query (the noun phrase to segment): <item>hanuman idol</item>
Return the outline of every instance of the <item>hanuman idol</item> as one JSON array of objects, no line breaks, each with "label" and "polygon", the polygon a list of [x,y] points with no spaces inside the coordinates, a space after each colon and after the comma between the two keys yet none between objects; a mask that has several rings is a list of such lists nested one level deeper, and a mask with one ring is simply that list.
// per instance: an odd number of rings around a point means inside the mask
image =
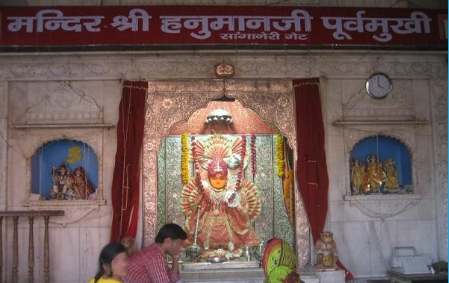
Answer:
[{"label": "hanuman idol", "polygon": [[182,191],[182,210],[186,217],[185,228],[188,235],[187,246],[194,242],[195,229],[197,225],[197,244],[206,250],[221,249],[226,249],[231,252],[241,247],[259,245],[260,239],[254,230],[252,224],[261,212],[261,200],[259,192],[255,184],[248,180],[244,179],[244,172],[249,159],[246,155],[246,138],[220,135],[213,135],[204,140],[197,139],[192,142],[192,159],[194,163],[195,175],[184,187]]}]

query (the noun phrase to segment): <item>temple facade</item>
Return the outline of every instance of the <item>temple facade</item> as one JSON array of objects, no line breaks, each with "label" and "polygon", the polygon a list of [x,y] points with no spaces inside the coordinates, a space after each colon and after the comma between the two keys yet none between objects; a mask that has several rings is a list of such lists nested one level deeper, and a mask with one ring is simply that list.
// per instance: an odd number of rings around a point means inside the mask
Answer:
[{"label": "temple facade", "polygon": [[[0,256],[0,282],[54,282],[63,283],[86,282],[96,274],[100,249],[110,241],[113,216],[112,191],[118,138],[124,134],[123,126],[118,125],[122,94],[127,81],[147,82],[143,143],[140,155],[140,181],[136,241],[138,249],[151,243],[162,222],[182,222],[180,195],[183,186],[168,179],[182,174],[176,159],[161,169],[162,149],[181,158],[180,146],[169,147],[171,137],[179,143],[183,132],[212,134],[216,132],[193,126],[195,121],[205,127],[204,121],[197,119],[201,113],[209,114],[211,102],[219,104],[223,94],[236,99],[239,109],[250,109],[251,114],[232,117],[237,128],[226,132],[239,134],[282,135],[291,150],[292,169],[296,170],[298,154],[294,88],[293,80],[313,78],[318,79],[324,132],[324,145],[329,183],[324,230],[331,231],[338,250],[338,258],[354,277],[353,282],[385,278],[399,249],[412,247],[417,255],[428,255],[432,262],[448,261],[448,186],[447,171],[448,101],[447,28],[444,48],[413,49],[413,44],[385,48],[357,45],[342,48],[337,41],[322,48],[310,45],[306,48],[239,47],[202,49],[200,45],[190,48],[188,44],[161,45],[156,48],[130,48],[114,45],[98,50],[89,45],[75,46],[70,44],[70,38],[56,47],[30,47],[17,41],[18,45],[0,44],[0,215],[2,252]],[[298,271],[306,282],[320,282],[315,270],[315,250],[306,210],[307,197],[301,196],[295,179],[296,194],[292,198],[290,215],[277,216],[276,205],[268,206],[262,196],[262,217],[284,219],[266,228],[262,222],[253,229],[265,237],[286,235],[298,257]],[[182,271],[183,282],[207,282],[212,279],[220,279],[224,282],[263,282],[263,273],[257,265],[231,272],[202,268]],[[369,154],[376,154],[382,163],[389,157],[397,164],[398,175],[385,175],[377,192],[362,175],[358,187],[352,160],[359,158],[368,168]],[[339,1],[338,8],[361,9],[383,8],[416,9],[403,2],[385,0],[366,3]],[[79,166],[90,178],[78,192],[75,186],[64,189],[60,161],[65,162],[71,174]],[[117,7],[163,5],[205,5],[204,1],[149,1],[109,1]],[[286,1],[282,6],[321,9],[335,6],[332,1]],[[271,6],[267,1],[212,1],[210,5]],[[64,5],[65,1],[28,1],[28,6],[50,9]],[[423,10],[447,9],[446,1],[418,1]],[[387,177],[399,176],[399,183],[386,187]],[[244,125],[250,121],[259,121],[260,132]],[[282,190],[282,182],[273,177],[273,187]],[[373,74],[387,75],[386,85]],[[377,90],[369,90],[369,83],[379,84]],[[251,179],[264,192],[264,183]],[[97,1],[99,5],[82,7],[98,9],[104,1]],[[87,4],[82,1],[72,1],[79,7]],[[7,0],[0,9],[11,8]],[[2,32],[8,25],[3,18]],[[163,195],[159,194],[162,186],[167,190]],[[269,198],[283,198],[275,193]],[[389,89],[383,98],[383,88]]]}]

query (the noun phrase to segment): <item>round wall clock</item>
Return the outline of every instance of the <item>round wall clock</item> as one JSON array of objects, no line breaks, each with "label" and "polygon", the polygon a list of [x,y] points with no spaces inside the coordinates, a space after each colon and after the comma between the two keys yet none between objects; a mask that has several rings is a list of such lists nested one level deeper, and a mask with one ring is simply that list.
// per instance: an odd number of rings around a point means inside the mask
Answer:
[{"label": "round wall clock", "polygon": [[392,82],[391,80],[386,74],[382,73],[374,73],[367,79],[366,84],[366,90],[369,96],[375,99],[381,99],[386,98],[391,91],[392,89]]}]

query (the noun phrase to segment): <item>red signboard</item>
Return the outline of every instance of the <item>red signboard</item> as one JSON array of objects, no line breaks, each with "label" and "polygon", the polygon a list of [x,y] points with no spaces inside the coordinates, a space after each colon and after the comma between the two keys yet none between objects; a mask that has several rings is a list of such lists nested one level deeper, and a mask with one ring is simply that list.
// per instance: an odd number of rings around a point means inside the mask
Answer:
[{"label": "red signboard", "polygon": [[118,7],[8,7],[0,8],[0,52],[23,48],[35,48],[82,47],[90,47],[100,51],[106,47],[113,49],[121,47],[164,49],[170,47],[189,48],[258,48],[326,48],[343,49],[350,48],[373,49],[398,49],[447,50],[447,33],[442,35],[441,31],[447,24],[447,10],[422,10],[379,8],[342,8],[247,6],[242,7],[206,6],[122,6]]}]

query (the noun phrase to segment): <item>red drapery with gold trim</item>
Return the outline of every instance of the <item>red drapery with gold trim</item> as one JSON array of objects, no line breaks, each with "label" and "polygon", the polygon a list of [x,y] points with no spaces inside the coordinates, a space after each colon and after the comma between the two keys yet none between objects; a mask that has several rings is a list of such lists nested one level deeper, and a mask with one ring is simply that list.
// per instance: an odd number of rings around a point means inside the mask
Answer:
[{"label": "red drapery with gold trim", "polygon": [[112,220],[110,241],[118,241],[125,237],[135,237],[137,232],[138,209],[139,203],[140,181],[140,157],[143,140],[145,113],[145,105],[148,86],[148,82],[142,81],[127,81],[123,82],[122,97],[119,107],[119,120],[117,126],[117,148],[112,186],[111,190],[112,196],[113,215]]},{"label": "red drapery with gold trim", "polygon": [[[298,158],[296,166],[297,178],[300,192],[302,196],[310,225],[314,243],[320,238],[320,234],[324,229],[328,208],[328,193],[329,181],[328,176],[324,141],[325,139],[319,88],[320,84],[319,78],[310,78],[308,79],[299,79],[293,80],[293,86],[295,98],[296,123],[297,131],[297,142]],[[354,276],[338,261],[339,266],[346,271],[346,280],[351,280]]]}]

